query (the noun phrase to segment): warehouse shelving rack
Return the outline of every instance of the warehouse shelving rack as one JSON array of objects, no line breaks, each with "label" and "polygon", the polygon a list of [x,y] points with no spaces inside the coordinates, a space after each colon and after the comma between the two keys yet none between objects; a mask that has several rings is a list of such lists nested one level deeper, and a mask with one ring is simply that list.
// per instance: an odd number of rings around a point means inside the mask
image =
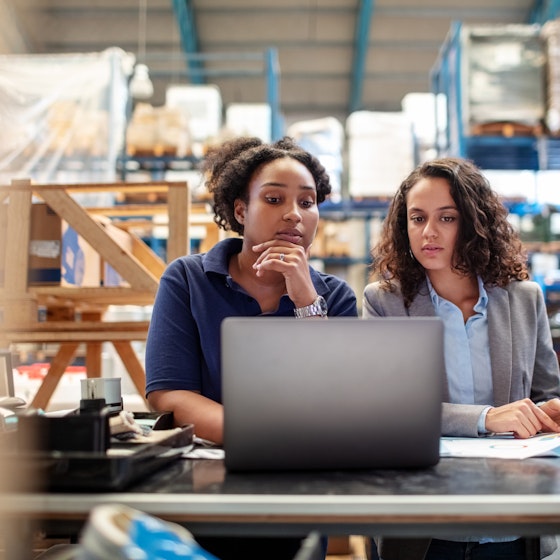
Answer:
[{"label": "warehouse shelving rack", "polygon": [[[431,89],[434,94],[444,94],[447,100],[447,124],[444,145],[439,138],[436,148],[439,155],[449,155],[469,158],[483,168],[490,169],[530,170],[547,169],[560,169],[560,143],[558,139],[547,137],[541,134],[529,135],[477,135],[465,130],[464,120],[465,94],[462,78],[462,69],[465,62],[462,41],[463,26],[461,22],[453,22],[430,73]],[[436,111],[436,126],[440,125],[437,121],[438,112]]]},{"label": "warehouse shelving rack", "polygon": [[[281,138],[283,125],[280,110],[279,80],[280,72],[277,48],[270,47],[262,51],[199,53],[186,53],[177,58],[167,53],[154,53],[146,56],[146,60],[150,66],[150,76],[157,78],[171,79],[172,81],[183,80],[185,84],[205,84],[208,78],[232,79],[253,78],[263,78],[265,85],[265,102],[270,106],[271,112],[270,132],[273,140]],[[183,69],[176,68],[178,63],[186,65]]]},{"label": "warehouse shelving rack", "polygon": [[[175,81],[185,78],[185,83],[204,84],[207,78],[235,79],[242,78],[263,78],[265,82],[266,97],[265,101],[270,107],[270,138],[277,141],[283,134],[283,120],[280,113],[279,90],[279,66],[277,49],[271,47],[261,52],[197,53],[184,53],[176,60],[169,53],[146,56],[146,62],[150,62],[150,75],[155,78],[173,79]],[[123,152],[117,160],[117,169],[121,180],[126,180],[130,165],[137,165],[142,169],[150,172],[152,180],[162,180],[166,171],[177,165],[190,169],[195,168],[200,162],[201,158],[191,154],[181,157],[175,157],[169,154],[127,154],[125,145]],[[177,62],[186,65],[181,71],[174,66]]]}]

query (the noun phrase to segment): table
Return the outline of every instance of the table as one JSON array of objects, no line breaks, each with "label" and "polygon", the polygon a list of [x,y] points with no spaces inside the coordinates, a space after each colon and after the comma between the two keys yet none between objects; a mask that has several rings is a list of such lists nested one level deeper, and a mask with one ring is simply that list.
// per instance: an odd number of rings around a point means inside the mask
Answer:
[{"label": "table", "polygon": [[123,493],[10,493],[0,500],[0,514],[7,514],[18,523],[24,520],[78,531],[93,506],[110,502],[125,504],[158,517],[185,525],[196,535],[301,535],[317,530],[324,534],[341,535],[346,534],[411,536],[489,534],[494,535],[515,534],[527,536],[560,534],[560,459],[534,458],[525,460],[442,458],[437,466],[420,470],[390,470],[238,474],[227,472],[221,460],[179,460]]}]

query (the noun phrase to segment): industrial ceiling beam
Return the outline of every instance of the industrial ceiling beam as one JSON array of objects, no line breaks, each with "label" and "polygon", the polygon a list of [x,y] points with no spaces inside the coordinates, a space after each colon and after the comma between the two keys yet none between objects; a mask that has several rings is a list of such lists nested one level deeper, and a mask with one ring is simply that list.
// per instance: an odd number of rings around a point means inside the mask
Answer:
[{"label": "industrial ceiling beam", "polygon": [[196,57],[199,53],[199,43],[196,29],[196,25],[193,5],[192,0],[172,0],[174,14],[178,25],[181,43],[184,52],[186,56],[187,70],[191,84],[205,84],[205,79],[201,61]]},{"label": "industrial ceiling beam", "polygon": [[[227,55],[216,55],[200,53],[196,27],[195,15],[193,5],[193,0],[172,0],[174,14],[179,27],[181,43],[187,62],[187,74],[192,84],[198,85],[205,84],[207,75],[212,75],[212,71],[205,69],[203,60],[211,60],[217,56],[226,64],[226,69],[219,70],[216,75],[224,76],[231,75],[240,76],[247,72],[242,70],[233,71],[227,68],[228,62]],[[263,60],[264,69],[259,74],[265,76],[266,82],[267,100],[271,110],[271,120],[270,127],[272,139],[277,140],[281,135],[281,129],[282,125],[279,112],[279,86],[278,81],[279,69],[278,58],[276,49],[269,48],[264,55],[256,55],[252,54],[238,55],[230,53],[233,57],[239,56],[243,59],[250,60],[256,57]]]},{"label": "industrial ceiling beam", "polygon": [[543,24],[547,21],[555,19],[560,15],[560,0],[535,0],[529,16],[529,22],[534,23]]},{"label": "industrial ceiling beam", "polygon": [[369,36],[373,11],[373,0],[360,0],[356,24],[356,28],[354,40],[354,49],[352,71],[350,89],[350,95],[348,111],[350,113],[362,109],[362,98],[364,78],[368,47],[369,43]]}]

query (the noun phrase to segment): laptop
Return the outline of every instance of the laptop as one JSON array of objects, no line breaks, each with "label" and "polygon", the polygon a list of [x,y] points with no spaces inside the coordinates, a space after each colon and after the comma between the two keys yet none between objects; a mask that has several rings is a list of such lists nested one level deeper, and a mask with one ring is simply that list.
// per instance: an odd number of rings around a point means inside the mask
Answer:
[{"label": "laptop", "polygon": [[284,317],[232,318],[222,322],[222,367],[225,465],[229,471],[314,470],[390,468],[425,468],[439,461],[439,440],[441,432],[441,406],[444,382],[443,323],[438,317],[339,318],[298,320]]}]

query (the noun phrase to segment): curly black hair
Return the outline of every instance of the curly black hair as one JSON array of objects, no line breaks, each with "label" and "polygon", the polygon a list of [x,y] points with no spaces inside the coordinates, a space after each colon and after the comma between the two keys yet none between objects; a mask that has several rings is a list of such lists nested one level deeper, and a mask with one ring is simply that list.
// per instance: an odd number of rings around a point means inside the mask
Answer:
[{"label": "curly black hair", "polygon": [[314,179],[317,191],[317,202],[322,203],[331,192],[331,187],[329,177],[324,167],[317,158],[296,144],[292,138],[285,137],[273,143],[266,143],[255,137],[239,137],[215,147],[209,151],[202,165],[202,169],[205,174],[206,185],[213,198],[214,221],[222,228],[243,235],[244,227],[234,217],[234,203],[237,198],[249,203],[248,186],[253,175],[260,166],[277,159],[289,157],[303,164],[309,171]]},{"label": "curly black hair", "polygon": [[407,230],[407,212],[406,201],[408,192],[423,178],[443,178],[449,183],[452,197],[461,217],[460,225],[453,260],[455,269],[466,276],[480,276],[486,285],[495,285],[503,287],[513,280],[525,280],[529,278],[526,255],[519,236],[507,219],[508,211],[502,203],[479,168],[471,161],[459,158],[441,158],[421,164],[402,182],[391,203],[384,224],[380,240],[373,250],[373,275],[380,279],[385,289],[394,290],[393,280],[397,280],[400,284],[405,306],[409,307],[425,278],[425,269],[410,255],[410,245]]}]

